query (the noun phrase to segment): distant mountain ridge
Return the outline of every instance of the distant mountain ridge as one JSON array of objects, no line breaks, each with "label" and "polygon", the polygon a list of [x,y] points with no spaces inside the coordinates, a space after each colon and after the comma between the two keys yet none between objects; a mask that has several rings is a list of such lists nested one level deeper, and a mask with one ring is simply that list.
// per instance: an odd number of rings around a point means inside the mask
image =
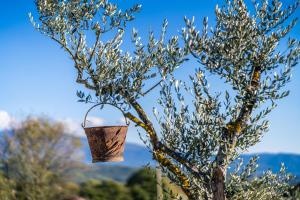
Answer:
[{"label": "distant mountain ridge", "polygon": [[[284,163],[286,167],[288,172],[300,178],[300,154],[279,153],[275,154],[269,153],[259,153],[257,154],[245,154],[240,157],[244,160],[244,163],[248,163],[252,156],[259,156],[258,165],[259,163],[258,174],[261,174],[262,172],[270,169],[274,172],[280,171],[281,163]],[[114,163],[97,164],[97,165],[120,166],[124,166],[134,168],[139,168],[148,165],[154,166],[156,162],[152,160],[152,155],[146,147],[139,145],[131,143],[126,143],[124,155],[125,160],[124,162]],[[91,157],[89,148],[86,140],[84,139],[82,140],[83,146],[83,150],[86,156],[85,163],[91,163]]]}]

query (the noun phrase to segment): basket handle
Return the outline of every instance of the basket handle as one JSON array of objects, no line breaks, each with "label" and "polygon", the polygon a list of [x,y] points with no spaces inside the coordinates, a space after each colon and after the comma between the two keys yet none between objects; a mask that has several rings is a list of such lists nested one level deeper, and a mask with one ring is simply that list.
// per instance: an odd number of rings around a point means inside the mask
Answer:
[{"label": "basket handle", "polygon": [[82,127],[85,128],[87,119],[87,117],[90,111],[96,107],[102,105],[110,105],[114,107],[119,109],[122,113],[125,119],[127,127],[128,125],[129,127],[130,122],[125,116],[125,112],[123,110],[116,106],[110,103],[99,103],[95,105],[90,108],[85,115],[84,120],[82,124]]}]

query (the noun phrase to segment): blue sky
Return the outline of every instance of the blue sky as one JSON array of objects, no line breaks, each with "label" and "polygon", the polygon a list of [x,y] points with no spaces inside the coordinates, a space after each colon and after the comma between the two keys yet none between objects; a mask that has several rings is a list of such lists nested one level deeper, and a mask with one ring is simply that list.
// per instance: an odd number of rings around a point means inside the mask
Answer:
[{"label": "blue sky", "polygon": [[[39,115],[43,114],[55,119],[64,121],[74,125],[73,129],[80,129],[79,125],[89,105],[82,104],[77,102],[76,91],[84,88],[75,83],[76,73],[72,62],[68,57],[53,41],[37,32],[33,29],[28,19],[28,13],[34,11],[34,1],[0,0],[1,4],[0,9],[0,97],[0,112],[3,116],[0,120],[10,118],[15,120],[19,120],[29,115]],[[249,152],[289,152],[300,153],[300,109],[299,105],[300,101],[300,71],[299,66],[294,70],[292,83],[288,86],[291,91],[291,95],[287,98],[279,102],[279,106],[269,117],[271,124],[269,133],[263,138],[261,143],[252,148]],[[183,16],[195,16],[200,28],[203,17],[208,16],[212,23],[215,4],[223,1],[217,0],[208,1],[194,0],[167,0],[163,1],[155,0],[143,0],[139,1],[133,0],[122,0],[121,3],[131,5],[137,2],[143,3],[143,7],[142,11],[132,25],[138,29],[143,37],[150,29],[155,30],[159,30],[163,19],[167,18],[169,22],[169,32],[173,34],[178,33],[183,25]],[[115,111],[110,109],[106,109],[97,116],[104,118],[108,121],[115,120],[119,120],[121,116]],[[155,97],[150,95],[145,100],[141,101],[147,111],[151,112],[152,107],[155,106]],[[135,129],[131,127],[128,137],[128,142],[133,142],[140,143],[138,135]],[[195,66],[189,66],[189,69],[179,69],[178,74],[183,74],[192,73]],[[298,24],[291,35],[295,37],[300,34],[300,27]],[[300,16],[299,11],[294,15]],[[92,116],[96,116],[95,112]]]}]

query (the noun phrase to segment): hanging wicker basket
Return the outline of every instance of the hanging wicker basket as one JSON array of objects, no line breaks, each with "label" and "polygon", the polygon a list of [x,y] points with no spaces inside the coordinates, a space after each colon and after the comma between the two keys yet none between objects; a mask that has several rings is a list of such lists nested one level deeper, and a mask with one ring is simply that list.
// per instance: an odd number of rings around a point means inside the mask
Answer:
[{"label": "hanging wicker basket", "polygon": [[92,157],[92,163],[101,162],[120,162],[124,160],[123,154],[124,150],[126,136],[129,124],[129,120],[124,116],[124,112],[119,108],[118,108],[122,113],[125,118],[126,125],[110,126],[86,127],[86,123],[88,114],[92,109],[98,106],[103,105],[103,103],[95,105],[88,110],[85,116],[82,126],[84,128],[88,141]]}]

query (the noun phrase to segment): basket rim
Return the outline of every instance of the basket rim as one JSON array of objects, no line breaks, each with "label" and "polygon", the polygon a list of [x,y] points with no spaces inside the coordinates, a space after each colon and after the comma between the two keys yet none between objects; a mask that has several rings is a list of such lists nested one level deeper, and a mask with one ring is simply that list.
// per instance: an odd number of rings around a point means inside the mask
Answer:
[{"label": "basket rim", "polygon": [[118,156],[114,157],[114,156],[109,157],[105,157],[101,158],[100,157],[94,158],[92,158],[92,163],[105,162],[123,162],[125,160],[123,154],[122,156]]},{"label": "basket rim", "polygon": [[101,128],[105,128],[120,127],[127,127],[127,128],[130,126],[126,125],[105,125],[103,126],[96,126],[88,127],[84,127],[84,129],[90,129]]}]

